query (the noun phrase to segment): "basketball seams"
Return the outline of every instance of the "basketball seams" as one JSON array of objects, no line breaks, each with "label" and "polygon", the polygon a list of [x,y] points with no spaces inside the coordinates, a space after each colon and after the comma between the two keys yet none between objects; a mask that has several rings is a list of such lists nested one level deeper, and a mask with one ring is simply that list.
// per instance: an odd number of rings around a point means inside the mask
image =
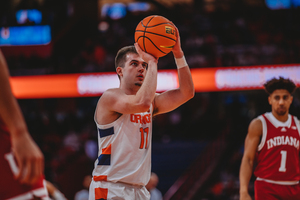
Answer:
[{"label": "basketball seams", "polygon": [[155,16],[150,16],[145,18],[141,21],[140,22],[136,28],[135,32],[135,40],[146,53],[150,53],[156,57],[161,57],[169,53],[172,49],[173,48],[166,48],[170,46],[170,47],[176,43],[177,39],[176,35],[174,35],[174,29],[176,29],[172,23],[172,22],[165,18],[161,16],[153,15]]},{"label": "basketball seams", "polygon": [[[153,17],[148,20],[150,21],[148,21],[144,31],[146,31],[144,32],[143,41],[144,51],[147,52],[145,42],[145,36],[146,32],[147,26],[151,21],[151,20],[155,18],[155,16],[153,16]],[[143,22],[143,21],[142,20],[142,22]]]},{"label": "basketball seams", "polygon": [[144,33],[143,37],[147,37],[145,35],[145,33],[147,33],[159,36],[167,38],[176,42],[176,39],[174,39],[170,37],[156,33],[145,31],[140,30],[136,30],[136,32],[144,32]]},{"label": "basketball seams", "polygon": [[139,36],[136,40],[138,43],[138,40],[142,37],[143,37],[144,40],[145,38],[149,40],[153,45],[154,46],[161,52],[165,54],[167,54],[167,53],[163,51],[153,43],[153,42],[149,37],[145,36]]},{"label": "basketball seams", "polygon": [[[173,26],[173,24],[167,22],[163,22],[159,24],[151,25],[152,26],[144,25],[141,21],[141,25],[146,28],[151,28],[162,25],[166,24],[167,25]],[[148,23],[149,25],[149,22]]]},{"label": "basketball seams", "polygon": [[144,38],[148,39],[153,45],[154,46],[161,52],[165,54],[168,54],[166,53],[160,49],[160,48],[155,45],[155,44],[149,37],[145,36]]}]

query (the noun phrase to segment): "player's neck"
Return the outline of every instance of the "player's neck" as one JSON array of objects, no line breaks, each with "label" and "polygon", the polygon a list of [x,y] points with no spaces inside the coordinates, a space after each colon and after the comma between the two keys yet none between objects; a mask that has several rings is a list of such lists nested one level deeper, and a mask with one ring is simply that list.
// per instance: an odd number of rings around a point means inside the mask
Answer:
[{"label": "player's neck", "polygon": [[126,86],[121,84],[120,87],[120,89],[124,91],[127,95],[135,95],[140,88],[139,86],[127,87]]},{"label": "player's neck", "polygon": [[273,116],[274,116],[278,121],[285,122],[289,119],[288,118],[289,113],[287,112],[286,114],[282,115],[278,115],[276,112],[272,111]]}]

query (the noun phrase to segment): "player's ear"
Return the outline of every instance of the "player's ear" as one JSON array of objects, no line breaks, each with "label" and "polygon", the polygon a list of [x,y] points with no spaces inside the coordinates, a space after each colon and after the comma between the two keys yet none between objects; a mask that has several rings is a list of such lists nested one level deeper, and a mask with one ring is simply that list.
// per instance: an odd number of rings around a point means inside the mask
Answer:
[{"label": "player's ear", "polygon": [[268,96],[268,101],[271,106],[271,95]]},{"label": "player's ear", "polygon": [[291,104],[293,100],[293,96],[291,95],[290,95],[290,100]]},{"label": "player's ear", "polygon": [[121,77],[123,76],[123,71],[122,73],[123,69],[122,67],[117,67],[116,70],[117,74]]}]

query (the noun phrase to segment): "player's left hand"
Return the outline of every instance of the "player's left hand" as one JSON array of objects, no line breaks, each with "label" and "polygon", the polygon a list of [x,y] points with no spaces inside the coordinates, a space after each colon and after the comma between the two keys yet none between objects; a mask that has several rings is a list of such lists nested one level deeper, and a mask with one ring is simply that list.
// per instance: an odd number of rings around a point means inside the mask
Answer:
[{"label": "player's left hand", "polygon": [[44,168],[44,157],[41,151],[28,133],[26,134],[20,134],[16,137],[12,137],[11,139],[12,143],[12,150],[16,158],[19,169],[19,173],[16,175],[16,179],[20,180],[20,182],[26,184],[31,185],[37,182],[37,180],[41,178],[43,176]]},{"label": "player's left hand", "polygon": [[175,24],[172,22],[171,22],[175,28],[176,29],[176,33],[177,39],[176,43],[173,48],[172,51],[175,58],[179,58],[183,57],[184,54],[181,47],[181,43],[179,31]]}]

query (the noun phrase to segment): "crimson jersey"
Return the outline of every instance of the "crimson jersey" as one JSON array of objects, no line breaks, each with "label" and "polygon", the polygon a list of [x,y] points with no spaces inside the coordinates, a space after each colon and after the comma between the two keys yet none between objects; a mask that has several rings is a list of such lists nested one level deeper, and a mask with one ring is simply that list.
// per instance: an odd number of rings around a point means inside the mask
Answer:
[{"label": "crimson jersey", "polygon": [[41,199],[48,199],[48,195],[45,187],[44,186],[44,179],[42,176],[39,181],[33,185],[26,185],[22,184],[14,178],[14,173],[18,173],[18,170],[15,159],[11,151],[11,142],[9,133],[7,128],[3,122],[0,117],[0,199],[2,200],[11,198],[15,200],[22,200],[33,199],[33,197],[41,197]]},{"label": "crimson jersey", "polygon": [[257,160],[257,165],[254,172],[254,175],[259,178],[277,181],[299,181],[300,179],[299,147],[300,135],[300,128],[298,119],[294,116],[290,115],[289,114],[287,122],[281,122],[276,119],[271,113],[266,113],[258,117],[262,122],[263,132],[262,136],[261,141],[258,147],[258,151],[256,156]]}]

